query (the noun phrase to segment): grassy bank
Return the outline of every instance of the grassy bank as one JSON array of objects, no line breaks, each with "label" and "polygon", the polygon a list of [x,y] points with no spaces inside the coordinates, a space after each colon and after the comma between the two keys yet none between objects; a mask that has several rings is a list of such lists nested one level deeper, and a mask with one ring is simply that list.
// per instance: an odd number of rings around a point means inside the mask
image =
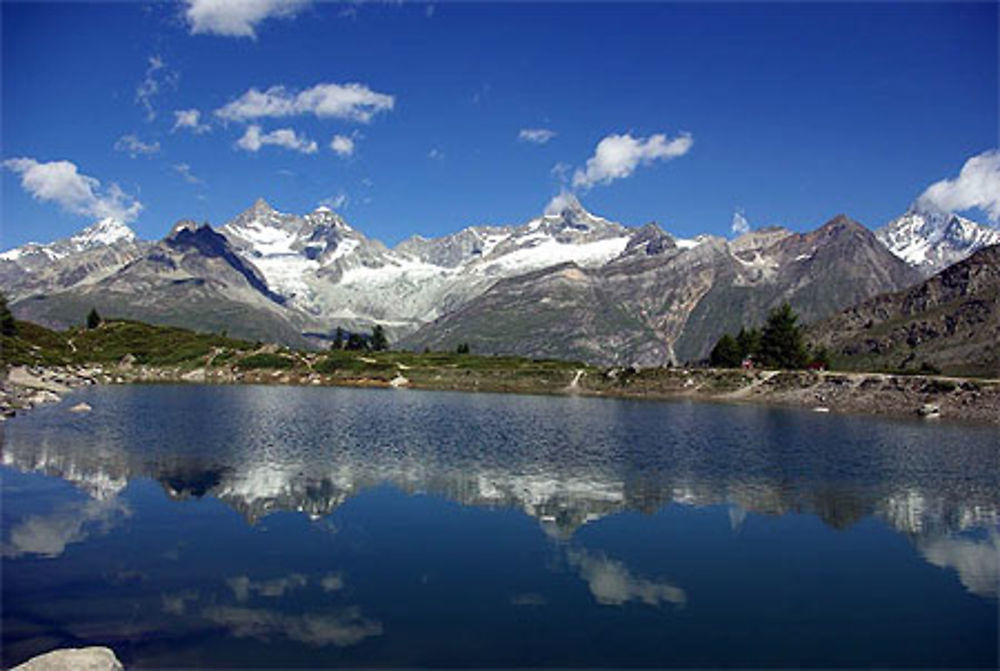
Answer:
[{"label": "grassy bank", "polygon": [[56,332],[20,321],[17,336],[3,336],[1,358],[5,366],[25,366],[41,376],[43,370],[60,370],[61,379],[75,375],[101,383],[201,382],[219,384],[265,384],[385,387],[409,387],[418,389],[553,394],[573,393],[626,398],[678,398],[774,404],[836,411],[913,416],[932,404],[943,417],[1000,423],[1000,382],[935,376],[801,371],[750,371],[702,368],[599,368],[578,362],[435,352],[302,351],[185,330],[126,321],[112,321],[95,328]]}]

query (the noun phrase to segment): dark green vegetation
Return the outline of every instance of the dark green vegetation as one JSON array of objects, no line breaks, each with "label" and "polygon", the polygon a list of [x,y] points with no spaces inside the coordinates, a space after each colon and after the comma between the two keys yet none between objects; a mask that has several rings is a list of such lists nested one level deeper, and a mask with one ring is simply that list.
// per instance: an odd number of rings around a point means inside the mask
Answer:
[{"label": "dark green vegetation", "polygon": [[787,302],[771,311],[762,330],[743,327],[735,338],[727,333],[719,339],[710,354],[710,365],[725,368],[739,367],[747,358],[766,368],[789,369],[800,369],[809,366],[829,368],[829,358],[824,348],[818,348],[814,351],[806,346],[803,327],[799,323],[799,318]]},{"label": "dark green vegetation", "polygon": [[8,307],[6,296],[0,293],[0,333],[4,336],[14,336],[17,332],[16,324],[13,316]]},{"label": "dark green vegetation", "polygon": [[106,321],[94,328],[77,327],[62,331],[54,331],[29,322],[17,321],[17,335],[3,335],[0,359],[4,364],[55,365],[94,363],[118,363],[130,355],[137,364],[164,366],[201,363],[214,352],[220,350],[247,352],[255,349],[253,343],[208,333],[201,333],[174,327],[155,326],[132,321]]},{"label": "dark green vegetation", "polygon": [[510,356],[479,356],[466,353],[421,353],[343,349],[324,352],[299,351],[206,333],[129,321],[107,320],[92,330],[82,326],[59,332],[28,322],[16,322],[16,335],[3,335],[0,361],[5,365],[131,364],[186,370],[201,368],[252,374],[265,371],[280,372],[288,377],[280,381],[304,383],[318,374],[327,376],[330,383],[385,385],[400,374],[415,384],[446,388],[532,391],[561,389],[572,379],[575,370],[588,367],[576,362],[541,360]]},{"label": "dark green vegetation", "polygon": [[1000,245],[982,249],[925,281],[906,290],[877,296],[811,326],[808,334],[809,340],[828,347],[834,367],[847,370],[881,371],[914,374],[941,373],[952,375],[1000,378]]}]

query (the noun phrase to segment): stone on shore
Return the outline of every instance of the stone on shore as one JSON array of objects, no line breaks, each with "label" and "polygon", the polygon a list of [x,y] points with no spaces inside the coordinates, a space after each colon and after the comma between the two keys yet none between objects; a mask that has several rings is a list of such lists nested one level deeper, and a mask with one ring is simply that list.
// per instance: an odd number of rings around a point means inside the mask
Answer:
[{"label": "stone on shore", "polygon": [[96,647],[55,650],[35,657],[15,667],[12,671],[122,671],[124,667],[111,649],[104,647]]}]

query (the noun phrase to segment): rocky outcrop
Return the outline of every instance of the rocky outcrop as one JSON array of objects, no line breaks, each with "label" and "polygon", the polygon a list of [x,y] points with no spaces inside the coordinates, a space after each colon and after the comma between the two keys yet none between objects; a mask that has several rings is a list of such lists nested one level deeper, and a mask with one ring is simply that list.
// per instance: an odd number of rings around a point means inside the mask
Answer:
[{"label": "rocky outcrop", "polygon": [[880,295],[841,312],[810,328],[810,338],[830,349],[838,365],[867,370],[939,370],[953,374],[1000,377],[1000,244],[983,249],[925,281],[904,291]]},{"label": "rocky outcrop", "polygon": [[106,647],[99,647],[95,647],[55,650],[35,657],[15,667],[11,671],[122,671],[124,667],[112,650]]}]

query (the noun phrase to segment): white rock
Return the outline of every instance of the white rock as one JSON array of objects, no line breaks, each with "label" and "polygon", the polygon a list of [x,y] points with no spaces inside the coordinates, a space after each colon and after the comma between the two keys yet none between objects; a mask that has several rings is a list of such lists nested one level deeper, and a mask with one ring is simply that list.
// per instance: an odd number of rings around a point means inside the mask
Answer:
[{"label": "white rock", "polygon": [[87,648],[67,649],[51,651],[35,657],[14,668],[13,671],[122,671],[124,667],[117,658],[112,650],[106,647],[89,647]]},{"label": "white rock", "polygon": [[184,374],[181,376],[183,380],[191,382],[205,382],[206,376],[205,369],[201,368],[197,368]]},{"label": "white rock", "polygon": [[390,381],[390,385],[394,388],[399,388],[409,386],[410,382],[407,378],[401,375],[398,375]]},{"label": "white rock", "polygon": [[92,406],[84,402],[81,402],[69,408],[69,412],[78,413],[83,413],[92,411]]}]

